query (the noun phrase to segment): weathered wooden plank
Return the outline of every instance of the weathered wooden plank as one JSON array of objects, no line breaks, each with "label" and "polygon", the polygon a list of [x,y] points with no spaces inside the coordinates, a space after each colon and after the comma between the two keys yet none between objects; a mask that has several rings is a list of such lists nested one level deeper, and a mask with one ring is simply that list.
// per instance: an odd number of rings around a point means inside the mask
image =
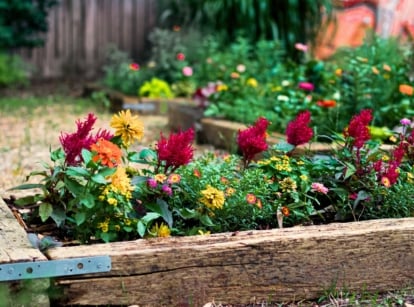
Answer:
[{"label": "weathered wooden plank", "polygon": [[414,218],[401,219],[391,219],[339,224],[256,231],[189,237],[156,239],[51,249],[48,254],[53,259],[98,255],[110,255],[112,260],[112,272],[74,279],[59,279],[58,283],[63,286],[70,304],[147,304],[158,305],[163,303],[173,305],[191,302],[196,306],[211,300],[226,303],[249,303],[253,297],[267,302],[271,296],[278,301],[298,300],[318,297],[323,291],[333,287],[346,288],[351,291],[363,289],[367,291],[386,291],[414,284]]},{"label": "weathered wooden plank", "polygon": [[45,256],[37,249],[32,246],[28,240],[26,232],[24,230],[17,221],[11,211],[0,197],[0,263],[6,263],[28,261],[34,261],[47,260]]}]

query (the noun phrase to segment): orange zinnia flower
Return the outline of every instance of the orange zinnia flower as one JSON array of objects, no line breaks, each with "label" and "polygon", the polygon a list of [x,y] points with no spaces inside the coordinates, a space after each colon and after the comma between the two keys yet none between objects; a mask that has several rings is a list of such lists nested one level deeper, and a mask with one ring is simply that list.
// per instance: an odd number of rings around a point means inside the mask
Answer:
[{"label": "orange zinnia flower", "polygon": [[317,101],[317,105],[323,107],[327,108],[331,108],[336,106],[336,101],[334,100],[319,100],[321,101]]},{"label": "orange zinnia flower", "polygon": [[256,196],[253,194],[250,193],[246,195],[246,201],[250,204],[255,204],[257,200]]},{"label": "orange zinnia flower", "polygon": [[290,215],[290,211],[288,207],[282,206],[281,209],[282,214],[287,217],[288,216]]},{"label": "orange zinnia flower", "polygon": [[117,165],[117,164],[121,162],[122,152],[118,146],[111,142],[102,138],[100,138],[97,143],[91,145],[91,150],[97,154],[93,157],[93,161],[96,162],[100,161],[102,165],[105,165],[109,167],[113,167]]},{"label": "orange zinnia flower", "polygon": [[401,84],[399,87],[399,91],[403,94],[407,95],[412,96],[414,92],[414,88],[412,86],[405,84]]}]

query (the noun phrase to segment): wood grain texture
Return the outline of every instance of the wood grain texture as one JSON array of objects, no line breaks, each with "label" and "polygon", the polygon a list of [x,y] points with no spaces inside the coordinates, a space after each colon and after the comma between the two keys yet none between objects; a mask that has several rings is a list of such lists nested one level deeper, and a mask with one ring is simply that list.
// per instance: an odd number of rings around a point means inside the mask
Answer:
[{"label": "wood grain texture", "polygon": [[53,259],[98,255],[110,255],[112,260],[112,272],[70,279],[66,278],[57,281],[64,289],[68,304],[92,305],[105,304],[134,304],[156,306],[166,305],[171,306],[199,306],[210,301],[235,304],[240,303],[299,300],[318,297],[326,290],[331,288],[372,291],[387,291],[414,284],[414,218],[389,219],[341,224],[336,224],[233,233],[226,233],[207,236],[181,237],[143,240],[51,249],[47,255]]},{"label": "wood grain texture", "polygon": [[32,246],[28,240],[27,234],[18,222],[11,211],[0,197],[0,263],[26,262],[27,261],[40,261],[47,260],[45,256],[37,249]]},{"label": "wood grain texture", "polygon": [[[153,0],[61,0],[58,5],[51,9],[48,17],[49,31],[45,34],[46,40],[45,45],[31,50],[27,49],[16,50],[16,53],[22,56],[24,60],[33,66],[33,77],[40,78],[77,78],[91,79],[101,75],[103,65],[105,64],[107,49],[112,44],[126,52],[136,61],[143,60],[148,45],[147,38],[149,33],[156,25],[156,7]],[[145,16],[149,14],[155,16]]]}]

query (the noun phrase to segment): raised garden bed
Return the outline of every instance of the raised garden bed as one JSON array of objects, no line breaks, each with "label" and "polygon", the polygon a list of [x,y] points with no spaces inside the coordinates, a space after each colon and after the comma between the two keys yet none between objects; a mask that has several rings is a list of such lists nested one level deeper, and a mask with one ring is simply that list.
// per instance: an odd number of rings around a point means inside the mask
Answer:
[{"label": "raised garden bed", "polygon": [[[290,228],[217,234],[205,236],[175,237],[89,245],[52,248],[45,254],[50,260],[106,255],[111,257],[112,267],[110,272],[58,278],[53,281],[64,292],[58,303],[70,305],[139,305],[200,306],[211,301],[224,304],[244,304],[248,303],[294,301],[316,298],[326,291],[345,288],[350,291],[380,292],[403,288],[414,284],[414,218],[404,218],[312,226],[302,226]],[[19,223],[15,220],[11,220],[0,229],[1,239],[11,234],[5,230]],[[3,259],[2,262],[19,261],[33,261],[29,256],[17,259]],[[8,241],[10,252],[22,244]],[[8,208],[1,200],[0,205],[4,213]],[[37,250],[27,247],[29,252],[38,254]]]}]

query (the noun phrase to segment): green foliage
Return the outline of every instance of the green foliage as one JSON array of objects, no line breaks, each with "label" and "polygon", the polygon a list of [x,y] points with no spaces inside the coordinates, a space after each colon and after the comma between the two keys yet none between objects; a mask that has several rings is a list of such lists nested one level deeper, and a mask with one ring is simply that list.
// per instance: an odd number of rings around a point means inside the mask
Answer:
[{"label": "green foliage", "polygon": [[157,78],[152,78],[151,80],[144,82],[144,83],[139,89],[138,94],[140,97],[159,98],[171,98],[174,96],[170,87],[167,82]]},{"label": "green foliage", "polygon": [[398,120],[404,116],[411,117],[414,113],[411,107],[414,101],[412,97],[400,92],[399,86],[403,84],[411,85],[412,63],[412,56],[411,45],[402,44],[395,38],[382,38],[368,32],[366,38],[359,48],[338,50],[331,61],[342,71],[341,77],[335,79],[335,90],[340,94],[340,98],[337,111],[341,116],[339,124],[343,126],[352,114],[366,108],[374,109],[374,118],[373,125],[380,127],[387,126],[391,128],[398,124]]},{"label": "green foliage", "polygon": [[150,67],[140,67],[136,70],[131,68],[133,61],[128,55],[127,53],[120,50],[114,46],[108,48],[106,64],[103,66],[104,76],[102,82],[103,84],[111,89],[116,90],[128,95],[136,95],[137,91],[141,85],[152,77],[154,73]]},{"label": "green foliage", "polygon": [[11,0],[0,1],[0,50],[6,50],[19,47],[33,47],[41,45],[44,43],[44,37],[41,35],[47,32],[48,28],[47,18],[49,9],[59,2],[55,0],[21,0],[17,1]]},{"label": "green foliage", "polygon": [[192,27],[199,29],[203,32],[223,35],[224,41],[233,42],[241,33],[251,42],[255,42],[261,39],[274,40],[280,40],[290,56],[297,59],[301,56],[294,48],[294,44],[298,42],[306,43],[308,39],[313,40],[321,27],[324,15],[330,18],[332,9],[332,1],[326,0],[284,0],[280,1],[262,0],[230,0],[226,1],[216,0],[206,0],[202,1],[196,0],[187,1],[171,0],[166,0],[160,3],[160,23],[167,28],[171,28],[175,25]]},{"label": "green foliage", "polygon": [[13,86],[24,85],[28,84],[27,66],[19,56],[15,55],[9,55],[5,53],[0,53],[0,87],[8,87]]}]

